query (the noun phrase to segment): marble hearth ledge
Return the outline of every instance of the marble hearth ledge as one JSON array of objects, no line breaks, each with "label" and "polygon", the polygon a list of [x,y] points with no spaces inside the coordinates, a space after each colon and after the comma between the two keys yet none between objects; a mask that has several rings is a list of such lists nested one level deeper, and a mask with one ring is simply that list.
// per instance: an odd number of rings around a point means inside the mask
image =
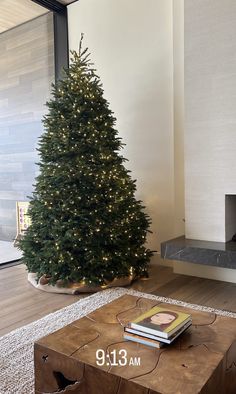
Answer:
[{"label": "marble hearth ledge", "polygon": [[236,242],[231,241],[226,243],[194,240],[190,239],[186,239],[185,236],[183,236],[161,243],[161,257],[165,259],[188,262],[193,263],[226,268],[232,269],[236,269]]}]

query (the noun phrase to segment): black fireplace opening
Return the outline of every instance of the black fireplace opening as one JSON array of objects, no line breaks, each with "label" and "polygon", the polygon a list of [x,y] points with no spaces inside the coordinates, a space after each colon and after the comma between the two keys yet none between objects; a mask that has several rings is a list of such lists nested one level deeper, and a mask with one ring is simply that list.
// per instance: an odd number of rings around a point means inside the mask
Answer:
[{"label": "black fireplace opening", "polygon": [[234,194],[228,194],[226,195],[225,196],[225,238],[226,242],[231,241],[232,241],[236,242],[236,195]]}]

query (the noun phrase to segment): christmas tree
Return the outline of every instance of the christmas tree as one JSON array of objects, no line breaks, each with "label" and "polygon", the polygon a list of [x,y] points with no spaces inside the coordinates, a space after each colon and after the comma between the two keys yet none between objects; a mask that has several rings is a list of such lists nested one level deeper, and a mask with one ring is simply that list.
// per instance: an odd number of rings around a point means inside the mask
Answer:
[{"label": "christmas tree", "polygon": [[103,94],[103,88],[89,57],[87,50],[81,51],[81,46],[79,53],[73,52],[70,66],[65,72],[64,79],[52,86],[52,99],[46,104],[49,110],[43,121],[45,130],[39,140],[40,174],[36,179],[35,190],[30,201],[29,214],[32,222],[23,239],[19,241],[19,246],[23,253],[23,259],[29,272],[37,273],[38,278],[45,274],[53,285],[60,279],[65,283],[73,281],[86,283],[88,285],[103,285],[116,278],[147,275],[147,268],[152,252],[144,247],[150,222],[141,201],[135,199],[136,184],[123,164],[125,160],[119,152],[123,145],[114,126],[116,121]]}]

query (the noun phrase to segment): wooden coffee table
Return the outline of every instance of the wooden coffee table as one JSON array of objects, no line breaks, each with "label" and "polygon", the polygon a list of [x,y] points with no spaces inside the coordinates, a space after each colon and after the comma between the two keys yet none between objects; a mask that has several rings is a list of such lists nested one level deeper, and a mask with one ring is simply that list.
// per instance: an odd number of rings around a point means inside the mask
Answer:
[{"label": "wooden coffee table", "polygon": [[168,306],[157,301],[125,295],[59,330],[41,339],[35,343],[35,375],[36,393],[57,393],[55,392],[86,394],[158,394],[236,394],[236,319],[226,317],[171,305],[173,309],[193,314],[193,325],[171,345],[158,349],[153,348],[123,340],[123,325],[155,305]]}]

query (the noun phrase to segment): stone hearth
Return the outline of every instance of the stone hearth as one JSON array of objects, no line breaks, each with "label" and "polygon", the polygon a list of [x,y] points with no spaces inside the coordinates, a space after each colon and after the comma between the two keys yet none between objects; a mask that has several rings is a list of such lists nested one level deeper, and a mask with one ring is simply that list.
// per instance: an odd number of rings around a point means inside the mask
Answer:
[{"label": "stone hearth", "polygon": [[217,242],[201,241],[197,240],[187,239],[183,236],[161,243],[161,258],[167,259],[199,264],[211,266],[223,267],[224,268],[236,269],[236,242]]}]

